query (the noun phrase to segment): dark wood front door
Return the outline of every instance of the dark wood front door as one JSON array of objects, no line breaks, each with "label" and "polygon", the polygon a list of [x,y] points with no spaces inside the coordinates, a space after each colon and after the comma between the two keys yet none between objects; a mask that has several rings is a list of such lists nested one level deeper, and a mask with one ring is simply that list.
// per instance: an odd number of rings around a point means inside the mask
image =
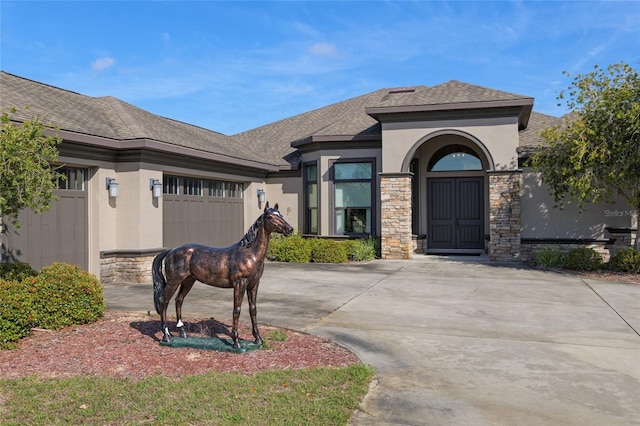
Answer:
[{"label": "dark wood front door", "polygon": [[483,177],[470,177],[466,178],[428,178],[428,249],[484,249],[483,237],[484,233],[483,228]]}]

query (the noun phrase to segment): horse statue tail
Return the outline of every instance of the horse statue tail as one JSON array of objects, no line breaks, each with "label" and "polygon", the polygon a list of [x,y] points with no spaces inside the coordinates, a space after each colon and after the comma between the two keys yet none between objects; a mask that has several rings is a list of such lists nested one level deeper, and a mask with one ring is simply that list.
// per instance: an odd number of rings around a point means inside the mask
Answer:
[{"label": "horse statue tail", "polygon": [[154,286],[153,290],[154,296],[154,302],[155,308],[158,314],[161,314],[160,298],[163,297],[164,292],[166,285],[166,280],[163,274],[162,269],[162,262],[168,253],[169,253],[170,249],[167,249],[160,253],[154,258],[152,266],[152,277]]}]

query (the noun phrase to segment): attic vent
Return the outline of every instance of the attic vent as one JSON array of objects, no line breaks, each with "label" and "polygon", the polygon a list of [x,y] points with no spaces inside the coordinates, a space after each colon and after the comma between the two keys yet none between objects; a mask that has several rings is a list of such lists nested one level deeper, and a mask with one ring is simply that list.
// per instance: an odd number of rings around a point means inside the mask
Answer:
[{"label": "attic vent", "polygon": [[411,88],[407,89],[400,89],[392,90],[387,93],[391,94],[410,93],[414,93],[415,91],[415,89]]}]

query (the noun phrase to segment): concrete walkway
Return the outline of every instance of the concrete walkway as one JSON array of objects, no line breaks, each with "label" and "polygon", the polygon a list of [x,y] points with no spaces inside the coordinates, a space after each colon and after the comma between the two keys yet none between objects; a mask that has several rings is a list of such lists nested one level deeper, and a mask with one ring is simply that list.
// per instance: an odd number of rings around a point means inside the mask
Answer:
[{"label": "concrete walkway", "polygon": [[[356,353],[364,363],[374,366],[378,379],[351,421],[355,425],[640,425],[640,285],[613,283],[507,265],[490,264],[483,258],[418,256],[406,261],[377,261],[364,265],[266,264],[258,298],[258,321],[264,323],[305,331],[332,339]],[[185,300],[183,314],[188,322],[189,316],[211,316],[230,323],[232,300],[231,291],[197,284]],[[109,310],[154,312],[151,284],[127,285],[106,285],[105,294]],[[248,321],[246,301],[241,318]]]}]

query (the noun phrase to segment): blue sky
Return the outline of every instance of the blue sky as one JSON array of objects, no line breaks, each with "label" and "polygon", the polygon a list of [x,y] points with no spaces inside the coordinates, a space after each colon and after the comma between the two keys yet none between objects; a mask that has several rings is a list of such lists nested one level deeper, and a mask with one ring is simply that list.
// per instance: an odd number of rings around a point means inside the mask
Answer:
[{"label": "blue sky", "polygon": [[557,105],[556,95],[572,81],[561,72],[589,73],[595,64],[603,66],[623,61],[640,70],[640,1],[598,2],[484,2],[364,1],[323,2],[122,1],[1,1],[1,70],[89,96],[113,96],[151,112],[229,135],[383,88],[416,85],[432,85],[455,80],[535,97],[535,111],[558,116],[566,111]]}]

